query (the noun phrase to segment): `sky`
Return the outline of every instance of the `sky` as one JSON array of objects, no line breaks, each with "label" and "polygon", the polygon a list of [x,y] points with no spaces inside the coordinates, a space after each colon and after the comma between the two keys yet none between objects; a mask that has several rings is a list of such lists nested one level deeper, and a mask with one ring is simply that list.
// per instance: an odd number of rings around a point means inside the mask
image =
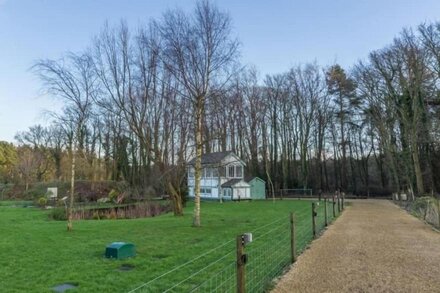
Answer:
[{"label": "sky", "polygon": [[[372,50],[379,49],[389,44],[402,28],[415,27],[420,23],[440,20],[440,1],[435,0],[291,0],[213,0],[220,8],[229,12],[233,20],[234,32],[241,42],[241,61],[245,64],[254,65],[259,71],[261,76],[287,71],[291,67],[297,64],[316,61],[322,65],[330,65],[336,62],[348,69],[359,60],[365,59]],[[166,9],[178,7],[190,11],[194,6],[195,0],[0,0],[0,140],[13,141],[16,133],[36,124],[48,125],[47,111],[59,111],[63,106],[56,98],[43,95],[41,88],[41,83],[30,68],[39,59],[58,59],[68,52],[78,52],[90,46],[92,37],[99,33],[105,22],[116,24],[124,18],[132,29],[146,23],[153,18],[159,18]]]}]

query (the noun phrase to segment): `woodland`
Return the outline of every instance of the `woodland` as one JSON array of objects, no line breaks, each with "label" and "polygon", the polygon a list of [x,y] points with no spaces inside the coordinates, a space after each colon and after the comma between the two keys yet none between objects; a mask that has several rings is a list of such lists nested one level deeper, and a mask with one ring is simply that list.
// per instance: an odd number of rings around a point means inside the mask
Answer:
[{"label": "woodland", "polygon": [[[200,1],[190,14],[177,9],[165,12],[164,16],[132,30],[123,19],[118,25],[105,24],[82,52],[68,52],[57,59],[37,60],[31,70],[40,78],[42,91],[63,103],[63,111],[46,113],[48,124],[31,126],[28,130],[17,133],[15,143],[0,142],[0,186],[20,186],[22,191],[37,183],[66,182],[73,201],[76,180],[89,182],[91,189],[106,182],[122,182],[124,191],[135,197],[171,196],[175,203],[184,201],[186,191],[187,161],[206,152],[233,151],[247,163],[245,174],[260,177],[267,182],[268,196],[276,195],[282,188],[311,188],[315,193],[340,191],[359,196],[381,196],[403,191],[415,197],[439,192],[440,136],[440,23],[422,23],[417,27],[404,29],[386,46],[373,51],[347,69],[337,64],[321,66],[318,61],[288,60],[298,64],[284,72],[266,75],[254,66],[240,63],[241,44],[232,28],[232,20],[228,14],[206,1]],[[16,197],[20,195],[7,193],[6,197]]]}]

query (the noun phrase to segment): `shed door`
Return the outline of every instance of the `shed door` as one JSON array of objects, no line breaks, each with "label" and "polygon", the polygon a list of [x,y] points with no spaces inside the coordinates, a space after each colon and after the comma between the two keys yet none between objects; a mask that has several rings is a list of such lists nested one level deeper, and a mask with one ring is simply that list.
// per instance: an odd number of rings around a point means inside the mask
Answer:
[{"label": "shed door", "polygon": [[246,198],[246,189],[244,188],[236,188],[236,199],[240,199],[238,198],[242,199]]}]

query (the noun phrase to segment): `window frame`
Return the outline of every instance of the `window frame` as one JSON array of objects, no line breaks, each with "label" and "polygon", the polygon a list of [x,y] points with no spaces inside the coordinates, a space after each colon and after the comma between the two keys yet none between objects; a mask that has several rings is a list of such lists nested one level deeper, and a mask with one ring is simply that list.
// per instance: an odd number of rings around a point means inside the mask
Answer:
[{"label": "window frame", "polygon": [[[228,165],[228,178],[235,178],[235,165],[231,164],[232,165]],[[231,176],[231,170],[233,170],[233,176]]]},{"label": "window frame", "polygon": [[[200,190],[200,194],[211,195],[212,195],[212,187],[201,187]],[[208,190],[211,192],[206,192]]]},{"label": "window frame", "polygon": [[191,167],[189,167],[188,170],[188,178],[194,179],[195,177],[195,168]]},{"label": "window frame", "polygon": [[230,188],[224,188],[223,191],[223,196],[226,197],[232,197],[232,189]]},{"label": "window frame", "polygon": [[[244,170],[243,165],[239,164],[231,164],[226,167],[227,169],[227,177],[230,178],[235,178],[240,179],[244,178]],[[231,174],[230,170],[233,170],[233,176],[231,176]],[[237,170],[240,170],[240,176],[238,176],[238,174]]]},{"label": "window frame", "polygon": [[[235,176],[236,174],[235,178],[243,178],[243,166],[241,165],[235,165]],[[238,174],[237,170],[240,169],[240,173],[241,173],[239,177]]]}]

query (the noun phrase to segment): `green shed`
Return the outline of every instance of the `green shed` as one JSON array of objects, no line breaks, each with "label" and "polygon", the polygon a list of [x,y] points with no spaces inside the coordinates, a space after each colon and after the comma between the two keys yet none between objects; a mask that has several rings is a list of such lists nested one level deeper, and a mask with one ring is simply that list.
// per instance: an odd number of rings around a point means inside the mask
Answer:
[{"label": "green shed", "polygon": [[251,199],[266,199],[266,185],[265,181],[258,177],[250,177],[245,180],[249,185],[250,183],[250,195]]}]

